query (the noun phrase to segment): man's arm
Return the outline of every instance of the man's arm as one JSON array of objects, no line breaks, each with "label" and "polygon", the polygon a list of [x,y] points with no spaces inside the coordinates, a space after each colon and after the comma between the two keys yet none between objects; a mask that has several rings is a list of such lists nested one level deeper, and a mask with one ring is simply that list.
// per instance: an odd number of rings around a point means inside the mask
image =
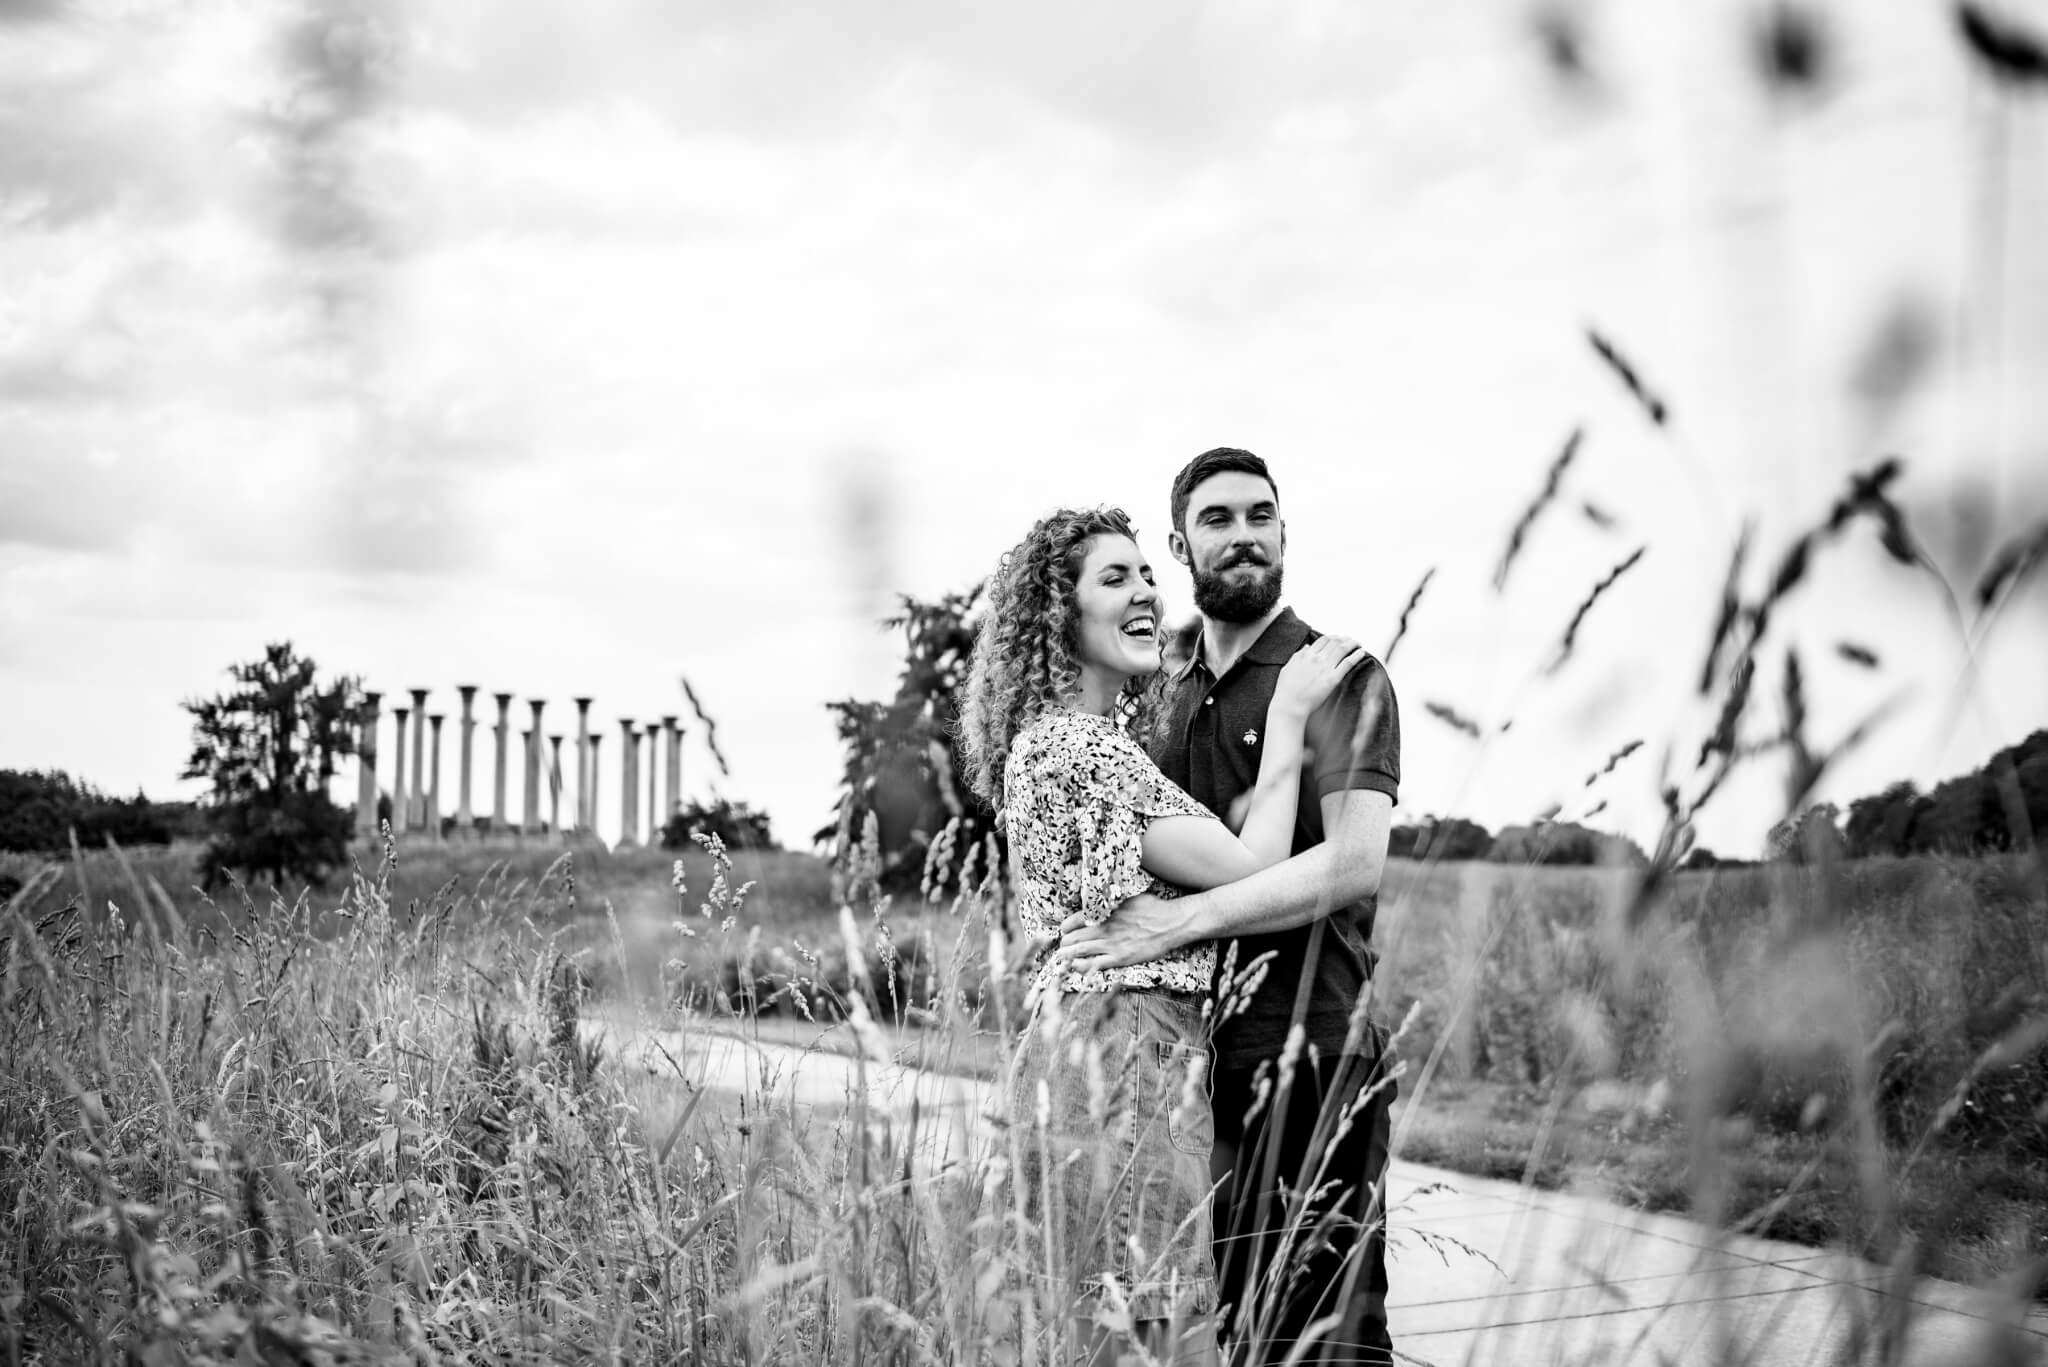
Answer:
[{"label": "man's arm", "polygon": [[1144,894],[1122,903],[1106,922],[1085,926],[1077,916],[1065,923],[1055,957],[1083,970],[1139,964],[1196,941],[1274,932],[1301,926],[1377,891],[1386,861],[1392,801],[1384,792],[1351,788],[1321,798],[1326,839],[1310,849],[1234,883],[1168,901]]}]

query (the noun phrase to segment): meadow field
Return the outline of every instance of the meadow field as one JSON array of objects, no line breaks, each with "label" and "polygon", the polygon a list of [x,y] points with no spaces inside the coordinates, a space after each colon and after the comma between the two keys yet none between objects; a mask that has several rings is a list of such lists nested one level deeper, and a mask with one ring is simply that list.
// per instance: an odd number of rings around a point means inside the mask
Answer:
[{"label": "meadow field", "polygon": [[[1060,1333],[1064,1307],[1036,1302],[1018,1275],[1037,1255],[994,1154],[986,1168],[912,1180],[914,1135],[849,1095],[843,1107],[742,1116],[681,1078],[621,1064],[621,1035],[638,1028],[747,1031],[986,1071],[1015,1037],[1019,949],[1004,938],[998,890],[890,903],[803,853],[690,854],[681,863],[664,851],[408,845],[325,890],[207,899],[189,885],[190,851],[97,852],[65,865],[0,867],[23,881],[0,926],[0,1357],[7,1361],[370,1361],[1015,1362]],[[2031,856],[1689,873],[1645,914],[1629,871],[1393,863],[1384,888],[1378,1014],[1396,1030],[1403,1069],[1396,1144],[1403,1156],[1467,1171],[1583,1188],[1736,1228],[1852,1249],[1878,1262],[2034,1296],[2048,1236],[2048,895]]]}]

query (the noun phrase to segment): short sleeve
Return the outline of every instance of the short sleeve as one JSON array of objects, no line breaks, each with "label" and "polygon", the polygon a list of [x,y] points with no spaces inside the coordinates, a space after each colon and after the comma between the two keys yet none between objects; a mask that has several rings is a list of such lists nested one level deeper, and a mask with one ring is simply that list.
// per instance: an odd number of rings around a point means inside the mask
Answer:
[{"label": "short sleeve", "polygon": [[1155,879],[1142,867],[1143,836],[1151,821],[1159,817],[1186,815],[1214,819],[1213,813],[1167,779],[1129,736],[1098,728],[1090,732],[1076,754],[1068,756],[1077,800],[1074,824],[1080,911],[1091,924],[1106,919],[1116,906],[1131,897],[1155,889]]},{"label": "short sleeve", "polygon": [[1385,667],[1369,655],[1356,666],[1333,697],[1310,716],[1306,738],[1313,752],[1314,791],[1319,799],[1346,790],[1380,791],[1397,802],[1400,773],[1400,730],[1397,700]]}]

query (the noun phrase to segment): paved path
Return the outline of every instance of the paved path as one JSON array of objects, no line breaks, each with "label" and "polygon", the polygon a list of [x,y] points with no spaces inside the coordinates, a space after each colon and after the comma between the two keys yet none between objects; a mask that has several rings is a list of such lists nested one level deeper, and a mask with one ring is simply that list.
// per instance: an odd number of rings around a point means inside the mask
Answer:
[{"label": "paved path", "polygon": [[[1594,1197],[1539,1190],[1396,1161],[1390,1179],[1390,1323],[1400,1352],[1415,1361],[1442,1367],[1488,1364],[1739,1363],[1754,1367],[1875,1361],[1852,1352],[1858,1335],[1887,1322],[1906,1335],[1903,1352],[1880,1360],[1954,1367],[2048,1364],[2048,1311],[2020,1312],[1972,1289],[1929,1279],[1886,1290],[1884,1273],[1844,1256],[1795,1245],[1721,1234],[1682,1218],[1636,1212]],[[900,1112],[915,1094],[934,1162],[967,1155],[989,1101],[986,1083],[883,1064],[860,1065],[845,1056],[695,1033],[663,1040],[720,1091],[768,1088],[801,1101],[841,1107],[864,1075],[871,1100]]]}]

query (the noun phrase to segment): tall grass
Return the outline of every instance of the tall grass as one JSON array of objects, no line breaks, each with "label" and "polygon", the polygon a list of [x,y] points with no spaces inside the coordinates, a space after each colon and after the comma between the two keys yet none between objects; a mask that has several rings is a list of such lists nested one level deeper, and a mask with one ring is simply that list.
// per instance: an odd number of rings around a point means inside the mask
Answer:
[{"label": "tall grass", "polygon": [[[1411,1106],[1396,1147],[1426,1161],[1557,1185],[1586,1184],[1627,1201],[1800,1242],[1842,1245],[1863,1256],[1973,1283],[2008,1279],[2032,1296],[2048,1256],[2048,901],[2036,863],[2019,855],[1969,859],[1877,860],[1815,868],[1773,866],[1682,875],[1659,913],[1633,925],[1637,871],[1395,865],[1376,939],[1386,950],[1377,985],[1392,1016],[1405,1017],[1420,1104]],[[1476,1092],[1489,1110],[1446,1104]]]},{"label": "tall grass", "polygon": [[[856,891],[831,925],[764,926],[723,852],[686,864],[683,897],[662,878],[664,954],[647,966],[657,933],[592,914],[576,858],[526,880],[498,872],[463,890],[400,901],[410,851],[332,897],[184,912],[139,869],[95,888],[97,916],[43,872],[6,906],[0,965],[0,1357],[8,1361],[341,1361],[1038,1362],[1080,1353],[1102,1304],[1084,1300],[1007,1178],[1022,1144],[1048,1142],[1025,1116],[970,1152],[926,1108],[889,1105],[877,1085],[890,1052],[945,1071],[1006,1056],[1017,1035],[1017,962],[991,885],[908,918]],[[1921,1225],[1896,1192],[1913,1171],[1972,1161],[1978,1174],[2038,1172],[2047,912],[2023,860],[1723,873],[1681,882],[1666,914],[1629,926],[1629,873],[1399,865],[1389,873],[1380,1007],[1404,1027],[1406,1115],[1486,1079],[1541,1097],[1548,1120],[1517,1158],[1597,1182],[1602,1152],[1582,1140],[1603,1126],[1680,1155],[1669,1176],[1689,1210],[1736,1226],[1762,1227],[1739,1178],[1742,1145],[1805,1144],[1774,1195],[1824,1197],[1843,1243],[1902,1268],[1924,1267],[1969,1232]],[[717,1013],[761,1011],[764,945],[795,956],[779,1010],[843,1018],[858,1056],[837,1105],[810,1107],[772,1085],[730,1094],[704,1085],[696,1046]],[[1980,1271],[2016,1279],[2041,1247],[2043,1192],[2014,1177],[2019,1224]],[[593,985],[618,995],[617,1034],[592,1028]],[[707,991],[731,963],[753,992]],[[652,972],[660,992],[630,1005],[626,988]]]},{"label": "tall grass", "polygon": [[[325,912],[310,900],[215,909],[202,930],[141,873],[125,880],[126,912],[48,896],[61,871],[40,873],[7,905],[1,994],[0,1357],[8,1361],[682,1361],[711,1363],[1029,1361],[1069,1355],[1091,1328],[1045,1297],[1046,1267],[1004,1177],[1027,1126],[972,1160],[938,1161],[915,1108],[899,1117],[855,1084],[840,1109],[817,1113],[766,1093],[719,1098],[692,1075],[689,1029],[627,1067],[584,1017],[595,954],[564,952],[573,856],[531,883],[488,877],[475,891],[399,906],[390,851],[376,878],[357,877]],[[946,949],[918,988],[935,1043],[952,1030],[1016,1033],[976,954]],[[853,995],[831,995],[879,1060],[878,1013],[906,1014],[901,985],[869,978],[864,965],[902,959],[881,915],[860,927],[841,913]],[[737,932],[747,893],[715,849],[712,892],[700,914],[675,908],[667,987],[687,995],[692,944]],[[992,886],[950,907],[956,945],[989,935]],[[624,962],[636,952],[617,934],[609,951]]]}]

